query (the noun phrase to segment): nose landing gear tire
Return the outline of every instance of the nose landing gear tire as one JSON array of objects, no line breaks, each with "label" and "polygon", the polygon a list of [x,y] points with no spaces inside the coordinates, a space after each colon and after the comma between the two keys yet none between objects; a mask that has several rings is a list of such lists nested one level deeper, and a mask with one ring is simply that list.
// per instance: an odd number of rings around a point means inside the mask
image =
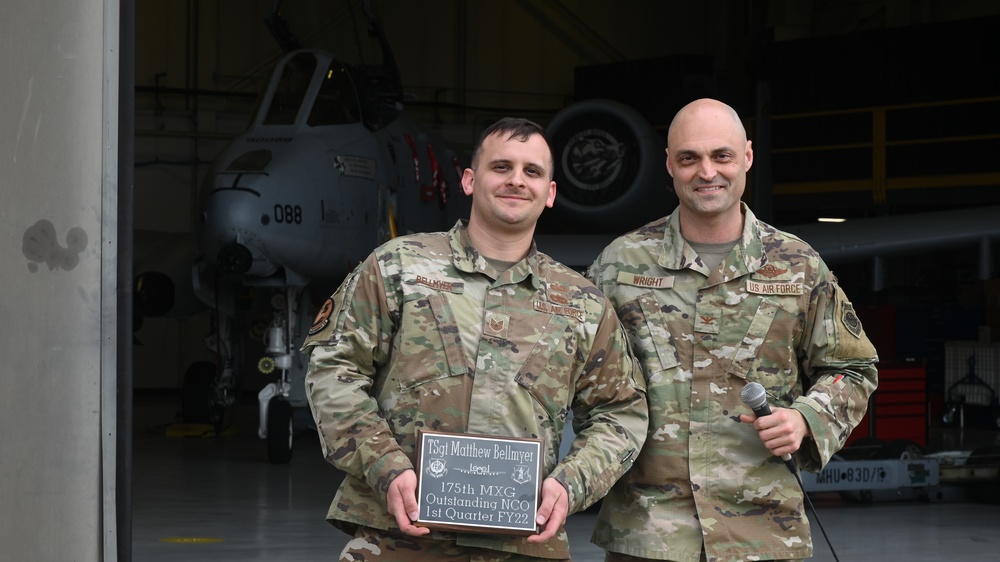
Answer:
[{"label": "nose landing gear tire", "polygon": [[268,461],[273,464],[285,464],[289,462],[292,456],[294,435],[293,431],[292,408],[288,402],[276,397],[271,399],[268,406],[267,421],[267,443]]}]

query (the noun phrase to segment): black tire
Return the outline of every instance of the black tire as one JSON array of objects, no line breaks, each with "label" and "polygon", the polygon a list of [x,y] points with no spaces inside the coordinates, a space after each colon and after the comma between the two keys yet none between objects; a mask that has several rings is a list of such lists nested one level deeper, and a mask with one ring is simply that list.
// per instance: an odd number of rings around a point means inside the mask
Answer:
[{"label": "black tire", "polygon": [[872,437],[862,437],[857,439],[839,452],[839,456],[844,460],[862,460],[875,458],[875,455],[883,448],[885,444],[882,440]]},{"label": "black tire", "polygon": [[1000,446],[996,445],[989,445],[977,448],[972,451],[967,459],[966,464],[970,466],[1000,466]]},{"label": "black tire", "polygon": [[875,454],[872,458],[880,460],[887,459],[912,460],[923,456],[924,451],[922,447],[913,441],[902,439],[886,442]]},{"label": "black tire", "polygon": [[[1000,446],[996,445],[988,445],[973,450],[970,454],[966,461],[966,466],[981,467],[996,467],[1000,466]],[[977,502],[983,503],[996,504],[1000,503],[1000,476],[999,478],[989,481],[978,482],[973,484],[975,492],[973,496]]]},{"label": "black tire", "polygon": [[202,361],[191,364],[185,374],[182,387],[182,393],[181,416],[183,421],[187,423],[213,423],[213,408],[212,404],[213,398],[212,385],[216,376],[216,367],[212,362]]},{"label": "black tire", "polygon": [[292,407],[288,402],[275,396],[269,401],[267,416],[267,443],[268,461],[273,464],[285,464],[289,462],[292,456],[293,446],[293,440]]},{"label": "black tire", "polygon": [[554,117],[547,129],[555,163],[555,178],[558,188],[553,212],[565,220],[585,227],[591,231],[604,229],[617,233],[640,226],[663,215],[670,207],[668,203],[672,197],[671,182],[665,168],[665,139],[634,109],[624,104],[609,100],[588,100],[569,106]]}]

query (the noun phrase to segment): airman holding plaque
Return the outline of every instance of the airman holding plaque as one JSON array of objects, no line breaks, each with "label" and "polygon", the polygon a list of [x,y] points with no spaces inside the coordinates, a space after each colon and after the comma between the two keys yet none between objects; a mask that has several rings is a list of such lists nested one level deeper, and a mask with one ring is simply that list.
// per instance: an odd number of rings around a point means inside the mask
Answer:
[{"label": "airman holding plaque", "polygon": [[[604,296],[580,275],[536,250],[533,239],[537,218],[555,199],[552,154],[541,128],[528,120],[504,118],[485,130],[474,149],[471,167],[462,176],[463,191],[472,198],[472,214],[449,231],[401,236],[379,247],[345,281],[320,312],[302,350],[311,356],[305,383],[325,459],[347,474],[327,514],[331,524],[353,535],[341,554],[340,560],[499,560],[570,559],[565,517],[592,505],[629,469],[648,432],[645,381],[614,311]],[[571,411],[576,435],[567,457],[557,459],[564,426]]]}]

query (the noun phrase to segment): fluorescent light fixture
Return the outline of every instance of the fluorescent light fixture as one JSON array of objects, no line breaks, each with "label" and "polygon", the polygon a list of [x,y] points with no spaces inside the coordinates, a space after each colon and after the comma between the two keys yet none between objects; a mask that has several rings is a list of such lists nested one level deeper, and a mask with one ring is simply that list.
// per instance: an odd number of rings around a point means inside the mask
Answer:
[{"label": "fluorescent light fixture", "polygon": [[817,218],[818,222],[833,223],[841,223],[846,221],[846,218],[826,217]]}]

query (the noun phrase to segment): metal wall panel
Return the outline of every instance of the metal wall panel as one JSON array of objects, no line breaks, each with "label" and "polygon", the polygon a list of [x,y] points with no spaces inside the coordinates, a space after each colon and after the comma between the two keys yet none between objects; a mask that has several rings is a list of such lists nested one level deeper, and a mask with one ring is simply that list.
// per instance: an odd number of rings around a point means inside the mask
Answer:
[{"label": "metal wall panel", "polygon": [[3,324],[0,340],[0,428],[0,541],[4,560],[116,560],[115,419],[117,245],[118,1],[108,0],[22,0],[6,4],[0,23],[0,171],[0,313]]}]

